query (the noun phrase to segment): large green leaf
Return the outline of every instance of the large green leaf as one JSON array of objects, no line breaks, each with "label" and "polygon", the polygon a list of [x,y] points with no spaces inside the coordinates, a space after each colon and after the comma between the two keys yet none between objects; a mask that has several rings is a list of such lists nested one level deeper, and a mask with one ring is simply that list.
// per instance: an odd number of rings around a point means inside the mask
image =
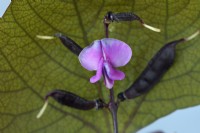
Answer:
[{"label": "large green leaf", "polygon": [[[100,39],[104,37],[104,30],[102,20],[107,11],[122,12],[120,11],[134,12],[143,18],[146,23],[161,28],[162,33],[156,33],[142,27],[138,22],[116,23],[112,23],[110,37],[120,39],[127,43],[132,47],[134,57],[129,64],[121,69],[126,73],[126,79],[122,81],[117,81],[114,89],[116,94],[127,88],[137,77],[142,71],[152,56],[167,42],[190,35],[198,29],[200,24],[200,0],[184,0],[180,1],[168,0],[162,0],[114,1],[95,1],[61,0],[56,2],[52,0],[39,1],[41,2],[23,1],[13,1],[5,15],[0,21],[0,125],[0,132],[5,133],[23,133],[32,132],[36,133],[43,132],[53,133],[57,132],[82,133],[111,133],[113,128],[110,113],[106,110],[92,111],[81,111],[61,106],[52,100],[50,100],[50,105],[41,119],[36,119],[36,115],[43,104],[43,98],[46,93],[56,88],[68,90],[88,99],[95,99],[102,96],[108,102],[108,90],[104,87],[103,83],[90,84],[89,79],[94,73],[88,71],[81,67],[77,57],[64,47],[58,39],[52,40],[40,40],[36,38],[36,34],[49,35],[53,35],[54,33],[61,32],[70,37],[82,46],[86,46],[96,39]],[[177,46],[177,54],[175,63],[155,88],[147,94],[136,99],[121,103],[118,112],[120,132],[127,133],[134,132],[160,117],[178,109],[196,105],[200,102],[200,92],[199,88],[200,84],[200,41],[199,37],[191,41]]]}]

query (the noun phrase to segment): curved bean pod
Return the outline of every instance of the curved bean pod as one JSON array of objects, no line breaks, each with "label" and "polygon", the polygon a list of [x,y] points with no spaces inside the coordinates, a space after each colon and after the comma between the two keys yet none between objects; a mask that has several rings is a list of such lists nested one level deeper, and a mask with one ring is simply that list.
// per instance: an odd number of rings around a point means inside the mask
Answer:
[{"label": "curved bean pod", "polygon": [[54,35],[54,36],[59,38],[63,45],[68,48],[71,52],[77,55],[79,55],[83,48],[81,48],[78,44],[68,37],[63,35],[64,34],[58,33]]},{"label": "curved bean pod", "polygon": [[67,91],[61,90],[55,90],[51,92],[46,95],[45,99],[46,99],[47,101],[48,97],[52,97],[54,99],[59,103],[63,105],[64,105],[74,108],[82,110],[89,110],[95,108],[97,109],[105,107],[104,106],[104,104],[102,100],[101,99],[95,100],[87,100],[73,93]]},{"label": "curved bean pod", "polygon": [[125,91],[118,94],[118,98],[120,101],[124,101],[126,99],[132,99],[143,94],[144,93],[148,92],[151,88],[152,89],[155,84],[157,84],[162,77],[166,72],[172,65],[174,61],[175,55],[175,48],[177,44],[187,41],[191,40],[199,34],[199,31],[197,31],[197,32],[187,38],[184,38],[168,43],[161,48],[154,56],[150,61],[144,70],[132,85],[126,90]]}]

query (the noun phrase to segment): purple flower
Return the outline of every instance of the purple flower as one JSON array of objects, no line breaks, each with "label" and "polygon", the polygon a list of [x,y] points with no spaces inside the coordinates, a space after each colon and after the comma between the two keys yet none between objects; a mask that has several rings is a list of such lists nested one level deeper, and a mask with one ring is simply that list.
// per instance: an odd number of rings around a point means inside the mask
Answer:
[{"label": "purple flower", "polygon": [[125,78],[125,74],[121,71],[115,69],[118,67],[126,65],[130,60],[132,55],[132,51],[130,47],[125,43],[119,40],[110,38],[105,38],[103,39],[94,41],[91,45],[83,49],[79,55],[79,60],[82,66],[86,69],[90,71],[97,70],[96,75],[90,78],[90,83],[94,83],[101,79],[102,74],[104,78],[104,82],[107,88],[111,89],[112,88],[114,84],[114,80],[121,80]]}]

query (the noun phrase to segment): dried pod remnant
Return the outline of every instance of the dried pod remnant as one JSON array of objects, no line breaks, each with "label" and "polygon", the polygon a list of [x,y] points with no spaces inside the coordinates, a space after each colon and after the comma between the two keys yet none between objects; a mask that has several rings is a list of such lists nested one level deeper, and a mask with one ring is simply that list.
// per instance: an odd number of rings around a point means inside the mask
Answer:
[{"label": "dried pod remnant", "polygon": [[147,66],[144,70],[132,85],[126,90],[125,91],[118,94],[118,99],[122,101],[126,99],[132,99],[150,90],[162,77],[165,73],[172,65],[174,61],[175,55],[175,48],[177,44],[187,41],[191,40],[199,34],[199,31],[198,31],[186,38],[184,38],[168,43],[161,48],[154,56],[150,61]]},{"label": "dried pod remnant", "polygon": [[51,97],[59,103],[63,105],[65,105],[76,109],[83,110],[89,110],[94,108],[99,109],[104,108],[105,104],[104,103],[101,99],[93,100],[87,100],[73,93],[67,91],[61,90],[55,90],[49,93],[45,96],[45,103],[43,107],[39,113],[38,112],[37,118],[40,118],[45,110],[47,106],[48,102],[48,98]]},{"label": "dried pod remnant", "polygon": [[86,69],[90,71],[97,71],[95,76],[91,77],[90,80],[91,83],[94,83],[101,79],[102,75],[104,78],[104,82],[107,88],[110,89],[112,88],[114,84],[114,80],[121,80],[125,78],[125,74],[121,71],[115,69],[118,67],[126,65],[130,60],[132,55],[132,51],[130,47],[125,43],[119,40],[110,38],[105,38],[103,39],[94,41],[91,45],[83,49],[80,54],[79,57],[80,62],[82,66]]}]

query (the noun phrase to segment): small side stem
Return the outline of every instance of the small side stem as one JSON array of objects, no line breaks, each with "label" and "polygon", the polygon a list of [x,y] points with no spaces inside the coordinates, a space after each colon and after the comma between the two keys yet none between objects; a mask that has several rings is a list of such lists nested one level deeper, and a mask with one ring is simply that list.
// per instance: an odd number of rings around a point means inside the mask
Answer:
[{"label": "small side stem", "polygon": [[118,133],[118,128],[117,115],[118,105],[115,103],[114,98],[114,92],[113,88],[111,89],[110,90],[110,96],[109,107],[110,113],[111,111],[113,121],[114,133]]},{"label": "small side stem", "polygon": [[106,38],[108,38],[109,34],[108,28],[109,24],[104,22],[105,34]]}]

